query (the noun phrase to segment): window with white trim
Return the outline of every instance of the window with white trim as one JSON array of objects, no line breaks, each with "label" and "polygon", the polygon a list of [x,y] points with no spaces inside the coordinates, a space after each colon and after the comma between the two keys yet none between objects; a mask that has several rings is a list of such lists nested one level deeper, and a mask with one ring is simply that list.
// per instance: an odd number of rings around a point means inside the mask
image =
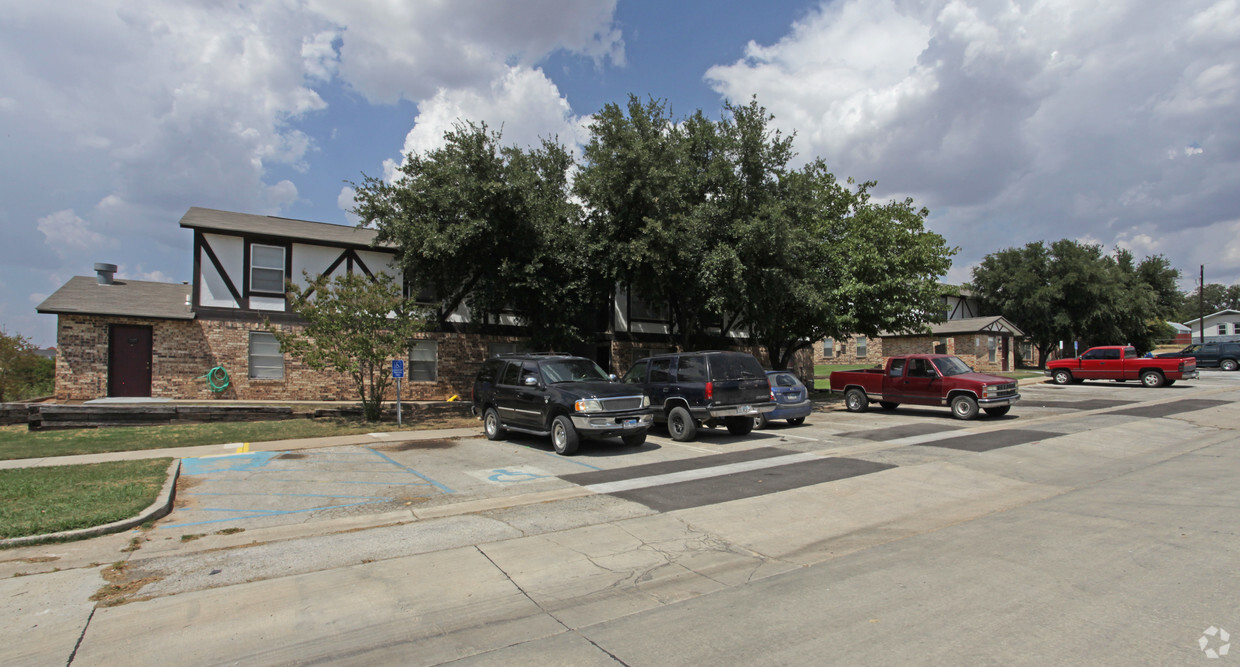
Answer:
[{"label": "window with white trim", "polygon": [[867,356],[867,338],[864,336],[856,336],[856,358],[863,358]]},{"label": "window with white trim", "polygon": [[437,381],[437,364],[438,342],[429,340],[419,340],[413,342],[409,349],[409,380],[415,382],[432,382]]},{"label": "window with white trim", "polygon": [[988,361],[992,363],[996,362],[997,344],[997,337],[992,335],[988,337]]},{"label": "window with white trim", "polygon": [[256,244],[251,244],[251,252],[250,291],[275,294],[285,294],[285,248],[281,247]]},{"label": "window with white trim", "polygon": [[278,341],[272,333],[261,331],[251,331],[249,337],[249,371],[248,376],[252,379],[284,379],[284,360]]},{"label": "window with white trim", "polygon": [[822,353],[823,357],[828,358],[833,357],[833,340],[829,338],[823,341]]},{"label": "window with white trim", "polygon": [[528,344],[523,342],[506,342],[502,343],[492,343],[488,345],[488,357],[504,354],[513,354],[529,352],[530,350]]}]

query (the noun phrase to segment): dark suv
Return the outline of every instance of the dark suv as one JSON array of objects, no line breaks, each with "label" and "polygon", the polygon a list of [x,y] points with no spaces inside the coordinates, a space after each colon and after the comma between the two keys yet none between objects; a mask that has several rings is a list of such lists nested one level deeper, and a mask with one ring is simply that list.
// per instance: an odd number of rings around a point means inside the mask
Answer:
[{"label": "dark suv", "polygon": [[1216,367],[1226,371],[1235,371],[1240,365],[1240,342],[1192,344],[1178,352],[1155,355],[1162,358],[1172,358],[1195,357],[1197,367]]},{"label": "dark suv", "polygon": [[560,354],[509,354],[495,356],[486,361],[474,382],[471,409],[474,415],[482,418],[487,439],[502,440],[510,430],[540,436],[551,435],[556,452],[563,455],[575,454],[582,436],[600,438],[619,436],[627,447],[642,445],[653,420],[649,399],[638,389],[618,383],[590,359]]},{"label": "dark suv", "polygon": [[740,352],[704,351],[668,354],[641,359],[635,362],[624,377],[625,383],[641,386],[654,405],[656,421],[666,422],[669,433],[675,441],[689,441],[695,438],[699,426],[714,427],[722,422],[732,434],[747,435],[753,428],[754,418],[775,409],[776,404],[764,369],[752,355]]}]

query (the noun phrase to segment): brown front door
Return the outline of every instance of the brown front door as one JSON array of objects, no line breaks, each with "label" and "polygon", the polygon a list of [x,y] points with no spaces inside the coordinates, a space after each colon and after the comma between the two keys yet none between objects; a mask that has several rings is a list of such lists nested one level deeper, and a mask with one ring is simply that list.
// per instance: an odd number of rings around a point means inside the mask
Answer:
[{"label": "brown front door", "polygon": [[123,325],[113,325],[110,331],[109,354],[109,379],[108,396],[113,397],[150,397],[151,391],[152,330],[148,327]]}]

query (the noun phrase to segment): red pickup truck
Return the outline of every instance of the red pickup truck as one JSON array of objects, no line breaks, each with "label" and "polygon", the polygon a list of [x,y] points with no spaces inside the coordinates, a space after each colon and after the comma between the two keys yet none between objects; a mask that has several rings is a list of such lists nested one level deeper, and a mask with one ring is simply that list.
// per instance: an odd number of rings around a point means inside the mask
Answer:
[{"label": "red pickup truck", "polygon": [[855,412],[865,412],[871,399],[876,400],[883,409],[893,410],[902,403],[918,405],[950,406],[954,417],[965,420],[975,419],[980,409],[992,416],[1002,416],[1020,399],[1015,379],[974,372],[967,364],[955,356],[936,354],[893,355],[886,361],[886,367],[832,372],[829,379],[832,391],[843,391],[846,409]]},{"label": "red pickup truck", "polygon": [[1044,372],[1057,384],[1067,384],[1086,380],[1105,379],[1119,381],[1140,380],[1143,385],[1149,387],[1168,386],[1181,379],[1196,379],[1198,375],[1195,358],[1161,358],[1140,356],[1133,346],[1100,346],[1088,349],[1076,359],[1061,359],[1048,362]]}]

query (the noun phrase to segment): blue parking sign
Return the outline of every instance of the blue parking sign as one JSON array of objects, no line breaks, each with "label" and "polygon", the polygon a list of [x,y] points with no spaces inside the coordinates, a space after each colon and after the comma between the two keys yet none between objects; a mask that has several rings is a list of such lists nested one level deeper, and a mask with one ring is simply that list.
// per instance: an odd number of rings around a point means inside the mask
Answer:
[{"label": "blue parking sign", "polygon": [[403,378],[405,374],[405,364],[404,360],[392,360],[391,375],[394,378]]}]

